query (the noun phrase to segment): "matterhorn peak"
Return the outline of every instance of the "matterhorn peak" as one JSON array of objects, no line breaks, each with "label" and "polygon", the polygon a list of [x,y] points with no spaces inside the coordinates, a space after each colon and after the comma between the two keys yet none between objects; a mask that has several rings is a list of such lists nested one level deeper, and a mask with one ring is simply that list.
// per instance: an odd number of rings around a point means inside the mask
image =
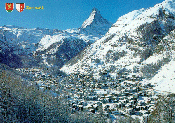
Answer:
[{"label": "matterhorn peak", "polygon": [[99,26],[105,24],[110,24],[107,20],[102,17],[99,10],[97,8],[93,8],[91,13],[88,19],[85,20],[84,23],[83,23],[81,28],[86,28],[87,26],[91,26],[94,25],[92,26],[98,25]]},{"label": "matterhorn peak", "polygon": [[88,19],[85,20],[80,29],[81,31],[89,33],[88,32],[94,33],[92,35],[96,33],[101,34],[99,35],[104,35],[108,30],[111,26],[112,24],[102,17],[99,10],[97,8],[93,8],[91,13]]}]

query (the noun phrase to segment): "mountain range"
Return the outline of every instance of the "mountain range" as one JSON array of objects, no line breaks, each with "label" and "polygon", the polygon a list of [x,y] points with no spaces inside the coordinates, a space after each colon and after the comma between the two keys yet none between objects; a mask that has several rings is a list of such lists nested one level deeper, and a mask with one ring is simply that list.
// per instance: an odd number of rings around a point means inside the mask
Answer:
[{"label": "mountain range", "polygon": [[[82,27],[75,29],[60,30],[56,29],[43,29],[39,28],[29,29],[25,29],[20,27],[14,26],[1,26],[0,29],[0,44],[1,42],[0,50],[1,48],[0,57],[0,62],[16,68],[19,67],[28,67],[37,66],[41,64],[47,65],[48,66],[52,66],[57,65],[55,66],[61,67],[68,61],[75,56],[81,51],[88,45],[92,43],[96,40],[101,38],[107,32],[109,28],[112,24],[102,17],[100,13],[97,9],[93,9],[92,12],[89,17],[82,25]],[[98,29],[94,28],[97,27],[100,26]],[[97,31],[100,29],[101,27],[101,31]],[[86,26],[85,28],[85,24],[86,22]]]}]

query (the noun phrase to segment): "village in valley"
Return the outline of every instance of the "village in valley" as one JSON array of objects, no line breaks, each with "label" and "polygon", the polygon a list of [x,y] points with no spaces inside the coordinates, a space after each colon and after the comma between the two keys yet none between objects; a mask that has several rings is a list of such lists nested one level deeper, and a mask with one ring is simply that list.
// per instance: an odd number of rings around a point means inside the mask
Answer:
[{"label": "village in valley", "polygon": [[[115,81],[110,78],[104,78],[104,81],[98,81],[89,76],[85,75],[77,74],[71,75],[65,78],[61,78],[60,76],[56,77],[49,75],[39,68],[19,68],[15,69],[25,76],[30,77],[30,84],[36,84],[38,88],[43,91],[49,91],[57,98],[61,97],[65,97],[71,109],[71,113],[73,114],[80,111],[87,111],[94,114],[100,114],[100,113],[104,114],[107,118],[115,120],[119,116],[130,116],[140,118],[148,118],[149,114],[154,110],[157,97],[155,93],[156,93],[153,87],[150,83],[144,84],[139,82],[142,78],[134,72],[132,75],[122,75],[122,77],[116,81]],[[62,93],[58,93],[61,89]],[[58,82],[61,80],[61,83]]]}]

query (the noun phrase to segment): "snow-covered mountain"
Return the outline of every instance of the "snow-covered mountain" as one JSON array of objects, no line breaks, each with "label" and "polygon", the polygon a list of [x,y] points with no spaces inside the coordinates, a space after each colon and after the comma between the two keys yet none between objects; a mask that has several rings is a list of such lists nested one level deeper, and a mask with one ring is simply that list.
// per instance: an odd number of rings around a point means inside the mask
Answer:
[{"label": "snow-covered mountain", "polygon": [[109,22],[101,16],[100,11],[98,9],[94,8],[91,13],[88,19],[85,20],[80,29],[80,32],[85,33],[89,35],[103,35],[108,31],[112,24],[112,23]]},{"label": "snow-covered mountain", "polygon": [[47,49],[50,45],[54,43],[59,42],[63,39],[68,38],[75,38],[84,40],[86,43],[90,43],[90,44],[104,36],[111,26],[112,24],[102,17],[99,10],[95,8],[94,8],[91,13],[88,19],[83,22],[82,26],[78,29],[69,29],[65,30],[61,33],[53,36],[47,35],[44,37],[42,39],[39,44],[39,46],[38,50],[42,50]]},{"label": "snow-covered mountain", "polygon": [[[100,14],[100,12],[95,9],[91,14],[89,18],[93,16],[95,17],[90,19],[92,19],[92,23],[86,27],[83,27],[83,31],[81,28],[77,29],[57,30],[59,29],[43,29],[39,28],[29,29],[25,29],[20,27],[14,26],[4,26],[0,27],[0,35],[1,41],[0,39],[1,47],[0,45],[1,50],[0,55],[1,59],[1,63],[11,64],[11,67],[17,67],[21,66],[25,67],[33,65],[38,65],[39,63],[48,65],[48,66],[52,65],[56,65],[60,67],[66,62],[76,55],[88,45],[94,42],[102,37],[108,30],[110,26],[108,21],[104,19],[103,18]],[[97,33],[91,33],[90,26],[94,27],[99,25],[101,27],[99,28],[104,28],[104,29],[103,33],[99,32],[98,33],[98,28],[92,30]],[[64,53],[61,51],[60,53],[60,49],[64,49]],[[16,62],[11,62],[14,61]]]},{"label": "snow-covered mountain", "polygon": [[[168,68],[174,64],[175,48],[175,39],[174,35],[175,25],[175,0],[165,0],[165,1],[152,7],[148,9],[135,10],[119,18],[115,24],[114,23],[104,37],[98,40],[93,44],[88,47],[82,52],[81,58],[77,56],[76,64],[74,59],[62,67],[61,70],[69,74],[72,73],[78,73],[89,74],[93,75],[96,79],[102,79],[106,76],[106,79],[114,79],[117,81],[133,81],[137,80],[144,84],[153,83],[157,83],[156,89],[161,90],[162,84],[167,86],[163,91],[174,92],[171,85],[175,83],[175,78],[170,76],[175,76],[175,70],[173,67],[172,69]],[[163,75],[163,71],[166,69],[167,74],[170,72],[171,75]],[[86,27],[89,23],[85,21],[82,27]],[[168,80],[171,79],[171,81]]]},{"label": "snow-covered mountain", "polygon": [[[18,27],[12,26],[3,26],[1,27],[0,28],[0,41],[1,45],[0,46],[0,62],[8,65],[11,67],[20,67],[29,66],[32,64],[37,64],[37,61],[36,61],[32,58],[33,54],[33,50],[34,52],[37,48],[38,43],[46,32],[42,32],[47,30],[35,29],[26,29]],[[36,63],[33,63],[34,62]]]},{"label": "snow-covered mountain", "polygon": [[72,58],[74,57],[88,45],[95,42],[97,40],[104,36],[104,35],[108,30],[111,26],[111,23],[109,22],[101,16],[100,11],[96,10],[98,9],[93,9],[88,19],[83,23],[81,28],[77,29],[68,29],[63,31],[63,33],[51,36],[49,35],[44,36],[39,43],[39,45],[36,54],[42,55],[44,60],[44,63],[48,65],[54,66],[55,65],[59,67],[61,67]]}]

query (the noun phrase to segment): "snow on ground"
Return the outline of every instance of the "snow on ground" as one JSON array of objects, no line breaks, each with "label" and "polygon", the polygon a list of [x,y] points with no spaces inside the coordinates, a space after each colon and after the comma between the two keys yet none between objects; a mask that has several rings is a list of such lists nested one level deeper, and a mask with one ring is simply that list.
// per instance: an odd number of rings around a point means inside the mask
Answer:
[{"label": "snow on ground", "polygon": [[165,54],[155,54],[149,57],[149,58],[142,62],[142,64],[152,64],[150,63],[154,64],[157,63],[157,62],[162,60],[165,56]]},{"label": "snow on ground", "polygon": [[61,35],[55,35],[53,36],[47,35],[41,39],[40,44],[38,50],[46,49],[51,45],[54,43],[61,41],[62,39],[66,37],[67,36],[64,36],[60,34]]},{"label": "snow on ground", "polygon": [[173,60],[169,62],[170,63],[165,65],[160,69],[162,70],[159,70],[158,74],[157,74],[150,80],[150,84],[151,83],[156,85],[155,89],[159,91],[170,92],[175,93],[175,66],[174,68],[175,64],[175,61]]}]

